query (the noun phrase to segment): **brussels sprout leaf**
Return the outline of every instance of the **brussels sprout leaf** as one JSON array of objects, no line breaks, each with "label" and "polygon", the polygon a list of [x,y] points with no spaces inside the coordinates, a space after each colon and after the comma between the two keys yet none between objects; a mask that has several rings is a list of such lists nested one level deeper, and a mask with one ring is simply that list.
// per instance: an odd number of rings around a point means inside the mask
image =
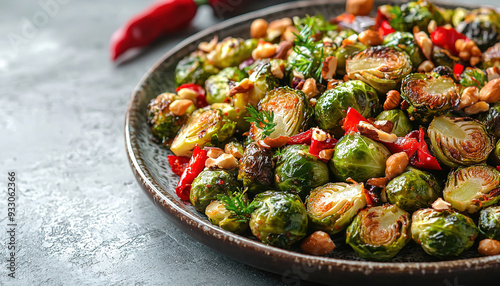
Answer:
[{"label": "brussels sprout leaf", "polygon": [[254,123],[258,128],[262,129],[262,140],[266,137],[272,135],[270,134],[274,132],[275,127],[277,124],[273,122],[274,120],[274,114],[271,110],[271,112],[265,111],[264,110],[260,112],[253,107],[250,103],[247,107],[247,111],[249,112],[250,116],[251,117],[245,117],[245,120],[250,123]]}]

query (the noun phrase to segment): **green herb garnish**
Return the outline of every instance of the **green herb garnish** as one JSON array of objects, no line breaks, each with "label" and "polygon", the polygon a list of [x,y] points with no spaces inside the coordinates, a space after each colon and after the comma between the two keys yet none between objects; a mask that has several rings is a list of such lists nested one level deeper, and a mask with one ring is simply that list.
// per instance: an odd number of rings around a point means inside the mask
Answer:
[{"label": "green herb garnish", "polygon": [[264,111],[264,110],[260,112],[253,107],[252,105],[248,104],[247,109],[251,117],[247,117],[243,118],[250,123],[255,123],[258,128],[262,129],[262,135],[261,139],[271,135],[274,131],[277,124],[273,122],[274,120],[274,113],[272,112]]},{"label": "green herb garnish", "polygon": [[217,199],[223,203],[226,209],[232,213],[235,217],[237,222],[245,222],[249,221],[252,212],[256,209],[256,205],[252,203],[249,203],[245,196],[245,191],[237,191],[228,194],[218,194]]}]

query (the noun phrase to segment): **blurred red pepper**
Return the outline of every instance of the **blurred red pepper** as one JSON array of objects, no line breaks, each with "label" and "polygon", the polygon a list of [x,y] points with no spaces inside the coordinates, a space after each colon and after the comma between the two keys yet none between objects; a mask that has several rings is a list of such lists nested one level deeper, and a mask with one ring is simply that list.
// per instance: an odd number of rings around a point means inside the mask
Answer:
[{"label": "blurred red pepper", "polygon": [[196,100],[196,104],[197,108],[201,108],[209,105],[206,99],[206,93],[202,86],[196,84],[190,83],[188,84],[184,84],[180,86],[176,89],[176,93],[183,89],[188,89],[194,91],[197,95]]},{"label": "blurred red pepper", "polygon": [[457,79],[460,79],[460,77],[464,69],[464,66],[462,64],[456,63],[458,64],[455,64],[453,72]]},{"label": "blurred red pepper", "polygon": [[379,28],[378,27],[378,31],[381,36],[385,36],[392,33],[396,32],[390,25],[388,21],[386,20],[384,21],[382,21]]},{"label": "blurred red pepper", "polygon": [[497,166],[496,168],[500,173],[500,166]]},{"label": "blurred red pepper", "polygon": [[433,44],[443,48],[449,51],[454,55],[458,55],[458,52],[455,47],[455,42],[459,39],[467,40],[466,36],[458,32],[454,28],[437,27],[430,35],[431,40]]},{"label": "blurred red pepper", "polygon": [[358,132],[357,125],[361,122],[368,122],[368,120],[363,117],[356,109],[349,107],[347,111],[347,114],[344,120],[343,127],[346,135],[347,134],[353,132]]},{"label": "blurred red pepper", "polygon": [[288,143],[290,145],[304,144],[309,145],[311,144],[312,134],[312,129],[309,129],[309,130],[290,137]]},{"label": "blurred red pepper", "polygon": [[187,167],[189,163],[190,159],[189,157],[179,156],[169,155],[167,157],[172,170],[176,175],[181,176]]},{"label": "blurred red pepper", "polygon": [[182,175],[177,185],[176,189],[176,193],[178,197],[185,201],[189,200],[191,185],[195,178],[202,172],[205,167],[205,162],[208,158],[206,150],[199,148],[197,143],[194,150],[193,154],[189,162],[189,164],[182,174]]}]

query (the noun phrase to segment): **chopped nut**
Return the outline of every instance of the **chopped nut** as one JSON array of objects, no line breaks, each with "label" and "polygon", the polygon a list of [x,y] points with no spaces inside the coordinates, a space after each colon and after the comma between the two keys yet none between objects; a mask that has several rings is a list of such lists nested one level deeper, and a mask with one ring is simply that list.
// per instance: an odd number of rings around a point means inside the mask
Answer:
[{"label": "chopped nut", "polygon": [[484,239],[479,242],[478,252],[482,255],[485,256],[489,256],[496,255],[500,254],[500,241],[492,239]]},{"label": "chopped nut", "polygon": [[385,132],[390,133],[391,133],[394,127],[394,123],[388,120],[377,120],[372,123],[375,127]]},{"label": "chopped nut", "polygon": [[291,18],[283,18],[270,22],[267,29],[267,38],[271,40],[273,40],[281,36],[285,31],[288,26],[292,26],[293,22]]},{"label": "chopped nut", "polygon": [[194,102],[196,100],[197,96],[198,95],[196,91],[186,88],[182,88],[184,89],[181,89],[177,92],[180,98],[182,99],[186,99],[190,100]]},{"label": "chopped nut", "polygon": [[434,31],[436,30],[437,26],[437,24],[435,20],[431,20],[429,23],[428,28],[429,35],[430,34]]},{"label": "chopped nut", "polygon": [[500,69],[498,67],[494,66],[495,67],[490,67],[486,69],[487,77],[488,77],[488,81],[493,81],[495,79],[500,78]]},{"label": "chopped nut", "polygon": [[308,98],[310,98],[314,97],[319,93],[316,84],[316,80],[313,78],[308,78],[304,83],[304,84],[301,90],[306,94]]},{"label": "chopped nut", "polygon": [[232,169],[238,166],[238,161],[233,155],[224,153],[221,155],[216,159],[212,158],[208,158],[205,163],[205,167],[212,168],[216,167],[222,169]]},{"label": "chopped nut", "polygon": [[240,159],[244,156],[243,155],[238,148],[237,148],[231,144],[226,144],[225,147],[224,152],[233,155],[235,158]]},{"label": "chopped nut", "polygon": [[199,49],[200,50],[206,53],[208,53],[214,50],[218,42],[218,37],[216,36],[209,42],[204,42],[200,43],[198,47]]},{"label": "chopped nut", "polygon": [[304,79],[304,75],[300,72],[294,69],[292,72],[294,77],[295,77],[299,78]]},{"label": "chopped nut", "polygon": [[287,26],[281,37],[283,41],[288,41],[292,42],[295,40],[296,36],[296,33],[298,36],[299,32],[298,29],[294,26]]},{"label": "chopped nut", "polygon": [[333,157],[334,151],[334,149],[325,149],[321,151],[320,151],[318,155],[319,158],[323,160],[329,160]]},{"label": "chopped nut", "polygon": [[276,148],[284,146],[288,143],[289,139],[289,137],[285,136],[280,136],[276,138],[265,137],[263,140],[258,140],[257,144],[258,143],[261,146],[265,148]]},{"label": "chopped nut", "polygon": [[179,116],[181,116],[185,114],[187,110],[193,103],[191,100],[185,99],[179,99],[174,101],[169,105],[169,109],[172,114]]},{"label": "chopped nut", "polygon": [[424,55],[428,60],[432,60],[432,52],[433,46],[432,42],[425,32],[419,31],[421,32],[414,33],[414,37],[418,45],[421,49]]},{"label": "chopped nut", "polygon": [[276,53],[276,45],[273,44],[268,42],[260,42],[256,48],[252,51],[252,58],[255,60],[260,59],[269,58],[275,55]]},{"label": "chopped nut", "polygon": [[471,106],[464,109],[465,113],[469,115],[472,115],[487,111],[489,110],[489,104],[483,101],[479,101]]},{"label": "chopped nut", "polygon": [[323,65],[321,73],[324,80],[325,79],[332,79],[334,75],[335,77],[337,66],[337,61],[336,57],[330,56],[329,56],[323,61]]},{"label": "chopped nut", "polygon": [[427,61],[422,62],[419,66],[417,70],[419,71],[417,72],[428,72],[432,71],[432,69],[436,66],[429,60],[425,60]]},{"label": "chopped nut", "polygon": [[356,16],[366,16],[370,14],[372,10],[374,5],[374,1],[372,0],[347,0],[346,3],[346,12],[352,14]]},{"label": "chopped nut", "polygon": [[306,238],[304,240],[301,245],[301,248],[303,252],[314,255],[325,255],[332,252],[336,247],[334,243],[328,234],[322,231],[317,231],[312,234]]},{"label": "chopped nut", "polygon": [[432,208],[439,211],[446,210],[450,209],[451,208],[451,204],[445,201],[441,198],[439,198],[433,203],[432,204]]},{"label": "chopped nut", "polygon": [[398,107],[401,101],[400,93],[396,90],[391,90],[387,92],[387,94],[386,99],[383,105],[384,110],[390,110]]},{"label": "chopped nut", "polygon": [[484,101],[488,103],[493,103],[499,101],[500,101],[500,78],[498,78],[491,81],[490,81],[480,90],[479,95],[479,100]]},{"label": "chopped nut", "polygon": [[272,75],[279,79],[282,79],[284,76],[284,72],[285,68],[283,63],[279,63],[278,61],[272,61],[271,66],[271,71]]},{"label": "chopped nut", "polygon": [[477,65],[480,61],[482,53],[473,40],[468,40],[458,39],[455,43],[455,48],[458,52],[459,53],[459,57],[461,60],[466,62],[469,61],[470,65],[473,66]]},{"label": "chopped nut", "polygon": [[365,30],[358,35],[358,40],[362,43],[366,45],[375,46],[380,45],[383,43],[383,39],[378,31],[370,30]]},{"label": "chopped nut", "polygon": [[479,97],[479,90],[478,88],[474,86],[470,86],[470,87],[465,88],[461,95],[460,102],[460,103],[457,109],[460,110],[466,107],[468,107],[474,104],[478,101]]},{"label": "chopped nut", "polygon": [[317,141],[322,142],[330,138],[330,135],[321,129],[317,128],[313,128],[312,137],[312,139]]},{"label": "chopped nut", "polygon": [[205,162],[205,167],[209,168],[213,168],[217,167],[217,160],[212,158],[208,158]]},{"label": "chopped nut", "polygon": [[247,78],[243,79],[238,85],[234,86],[229,92],[229,96],[233,96],[239,93],[243,93],[247,92],[253,87],[253,83]]},{"label": "chopped nut", "polygon": [[367,184],[369,184],[376,187],[383,188],[387,185],[388,181],[389,180],[385,177],[380,177],[382,178],[371,178],[367,180]]},{"label": "chopped nut", "polygon": [[409,158],[406,152],[401,152],[393,154],[387,159],[386,163],[386,167],[385,174],[388,179],[391,179],[403,173],[409,162]]},{"label": "chopped nut", "polygon": [[224,151],[222,149],[218,148],[210,148],[207,153],[207,156],[210,158],[217,159],[220,155],[224,154]]},{"label": "chopped nut", "polygon": [[266,20],[262,19],[257,19],[253,21],[250,28],[250,34],[252,38],[256,38],[257,39],[261,38],[265,38],[267,33],[268,26],[268,22]]},{"label": "chopped nut", "polygon": [[392,143],[396,141],[397,137],[395,134],[389,133],[383,131],[378,129],[372,125],[366,122],[360,122],[357,126],[359,133],[369,138],[374,140],[379,141],[390,143]]},{"label": "chopped nut", "polygon": [[276,54],[274,57],[274,58],[281,59],[287,59],[288,57],[288,51],[291,50],[292,50],[293,44],[293,42],[289,41],[281,41],[277,48]]},{"label": "chopped nut", "polygon": [[332,89],[339,85],[339,84],[343,83],[343,80],[331,79],[332,80],[328,80],[327,89],[328,90]]}]

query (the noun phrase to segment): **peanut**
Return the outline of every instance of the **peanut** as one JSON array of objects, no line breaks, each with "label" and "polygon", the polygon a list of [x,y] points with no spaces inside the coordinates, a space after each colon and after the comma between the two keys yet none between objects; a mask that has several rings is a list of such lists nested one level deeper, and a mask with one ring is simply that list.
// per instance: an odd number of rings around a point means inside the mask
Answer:
[{"label": "peanut", "polygon": [[496,255],[500,254],[500,241],[492,239],[484,239],[479,242],[478,252],[482,255],[485,256],[489,256]]},{"label": "peanut", "polygon": [[224,154],[224,151],[222,149],[218,148],[210,148],[207,153],[207,156],[210,158],[217,159],[220,155]]},{"label": "peanut", "polygon": [[257,39],[261,38],[265,38],[267,33],[268,26],[268,22],[266,20],[262,19],[257,19],[253,21],[250,28],[250,34],[252,38],[256,38]]},{"label": "peanut", "polygon": [[464,109],[464,112],[469,115],[472,115],[487,111],[489,110],[489,104],[483,101],[480,101]]},{"label": "peanut", "polygon": [[303,252],[314,255],[324,255],[332,252],[336,247],[334,243],[328,234],[322,231],[316,231],[304,240],[301,245],[301,248]]},{"label": "peanut", "polygon": [[181,116],[185,114],[187,110],[193,103],[191,100],[185,99],[180,99],[176,100],[169,105],[169,109],[172,114],[179,116]]},{"label": "peanut", "polygon": [[432,69],[436,66],[429,60],[425,60],[427,61],[422,62],[419,66],[417,70],[419,71],[417,72],[428,72],[432,71]]},{"label": "peanut", "polygon": [[372,10],[374,5],[374,1],[372,0],[347,0],[346,3],[346,10],[347,12],[356,16],[366,16],[370,14]]},{"label": "peanut", "polygon": [[295,40],[296,36],[295,34],[299,34],[299,33],[298,29],[294,26],[287,26],[285,30],[282,35],[282,40],[287,41],[293,42]]},{"label": "peanut", "polygon": [[409,158],[406,152],[401,152],[393,154],[387,159],[386,163],[386,167],[385,174],[388,179],[391,179],[403,173],[409,162]]},{"label": "peanut", "polygon": [[261,42],[263,43],[259,43],[257,47],[252,51],[252,57],[254,60],[266,58],[270,58],[276,54],[276,46],[273,44],[266,42]]},{"label": "peanut", "polygon": [[358,40],[362,43],[366,45],[375,46],[380,45],[384,42],[381,36],[378,31],[371,30],[367,30],[362,32],[358,35]]},{"label": "peanut", "polygon": [[500,101],[500,78],[498,78],[491,81],[490,81],[480,90],[479,95],[479,99],[480,101],[484,101],[488,103],[493,103],[499,101]]},{"label": "peanut", "polygon": [[183,88],[178,91],[178,94],[181,99],[187,99],[192,101],[196,100],[197,95],[198,95],[196,91],[187,88]]},{"label": "peanut", "polygon": [[288,26],[292,26],[293,22],[291,18],[283,18],[270,22],[267,29],[267,38],[271,40],[273,40],[281,36],[285,31]]},{"label": "peanut", "polygon": [[387,94],[386,99],[383,105],[384,110],[389,110],[394,109],[400,105],[401,99],[400,93],[396,90],[391,90],[387,92]]}]

